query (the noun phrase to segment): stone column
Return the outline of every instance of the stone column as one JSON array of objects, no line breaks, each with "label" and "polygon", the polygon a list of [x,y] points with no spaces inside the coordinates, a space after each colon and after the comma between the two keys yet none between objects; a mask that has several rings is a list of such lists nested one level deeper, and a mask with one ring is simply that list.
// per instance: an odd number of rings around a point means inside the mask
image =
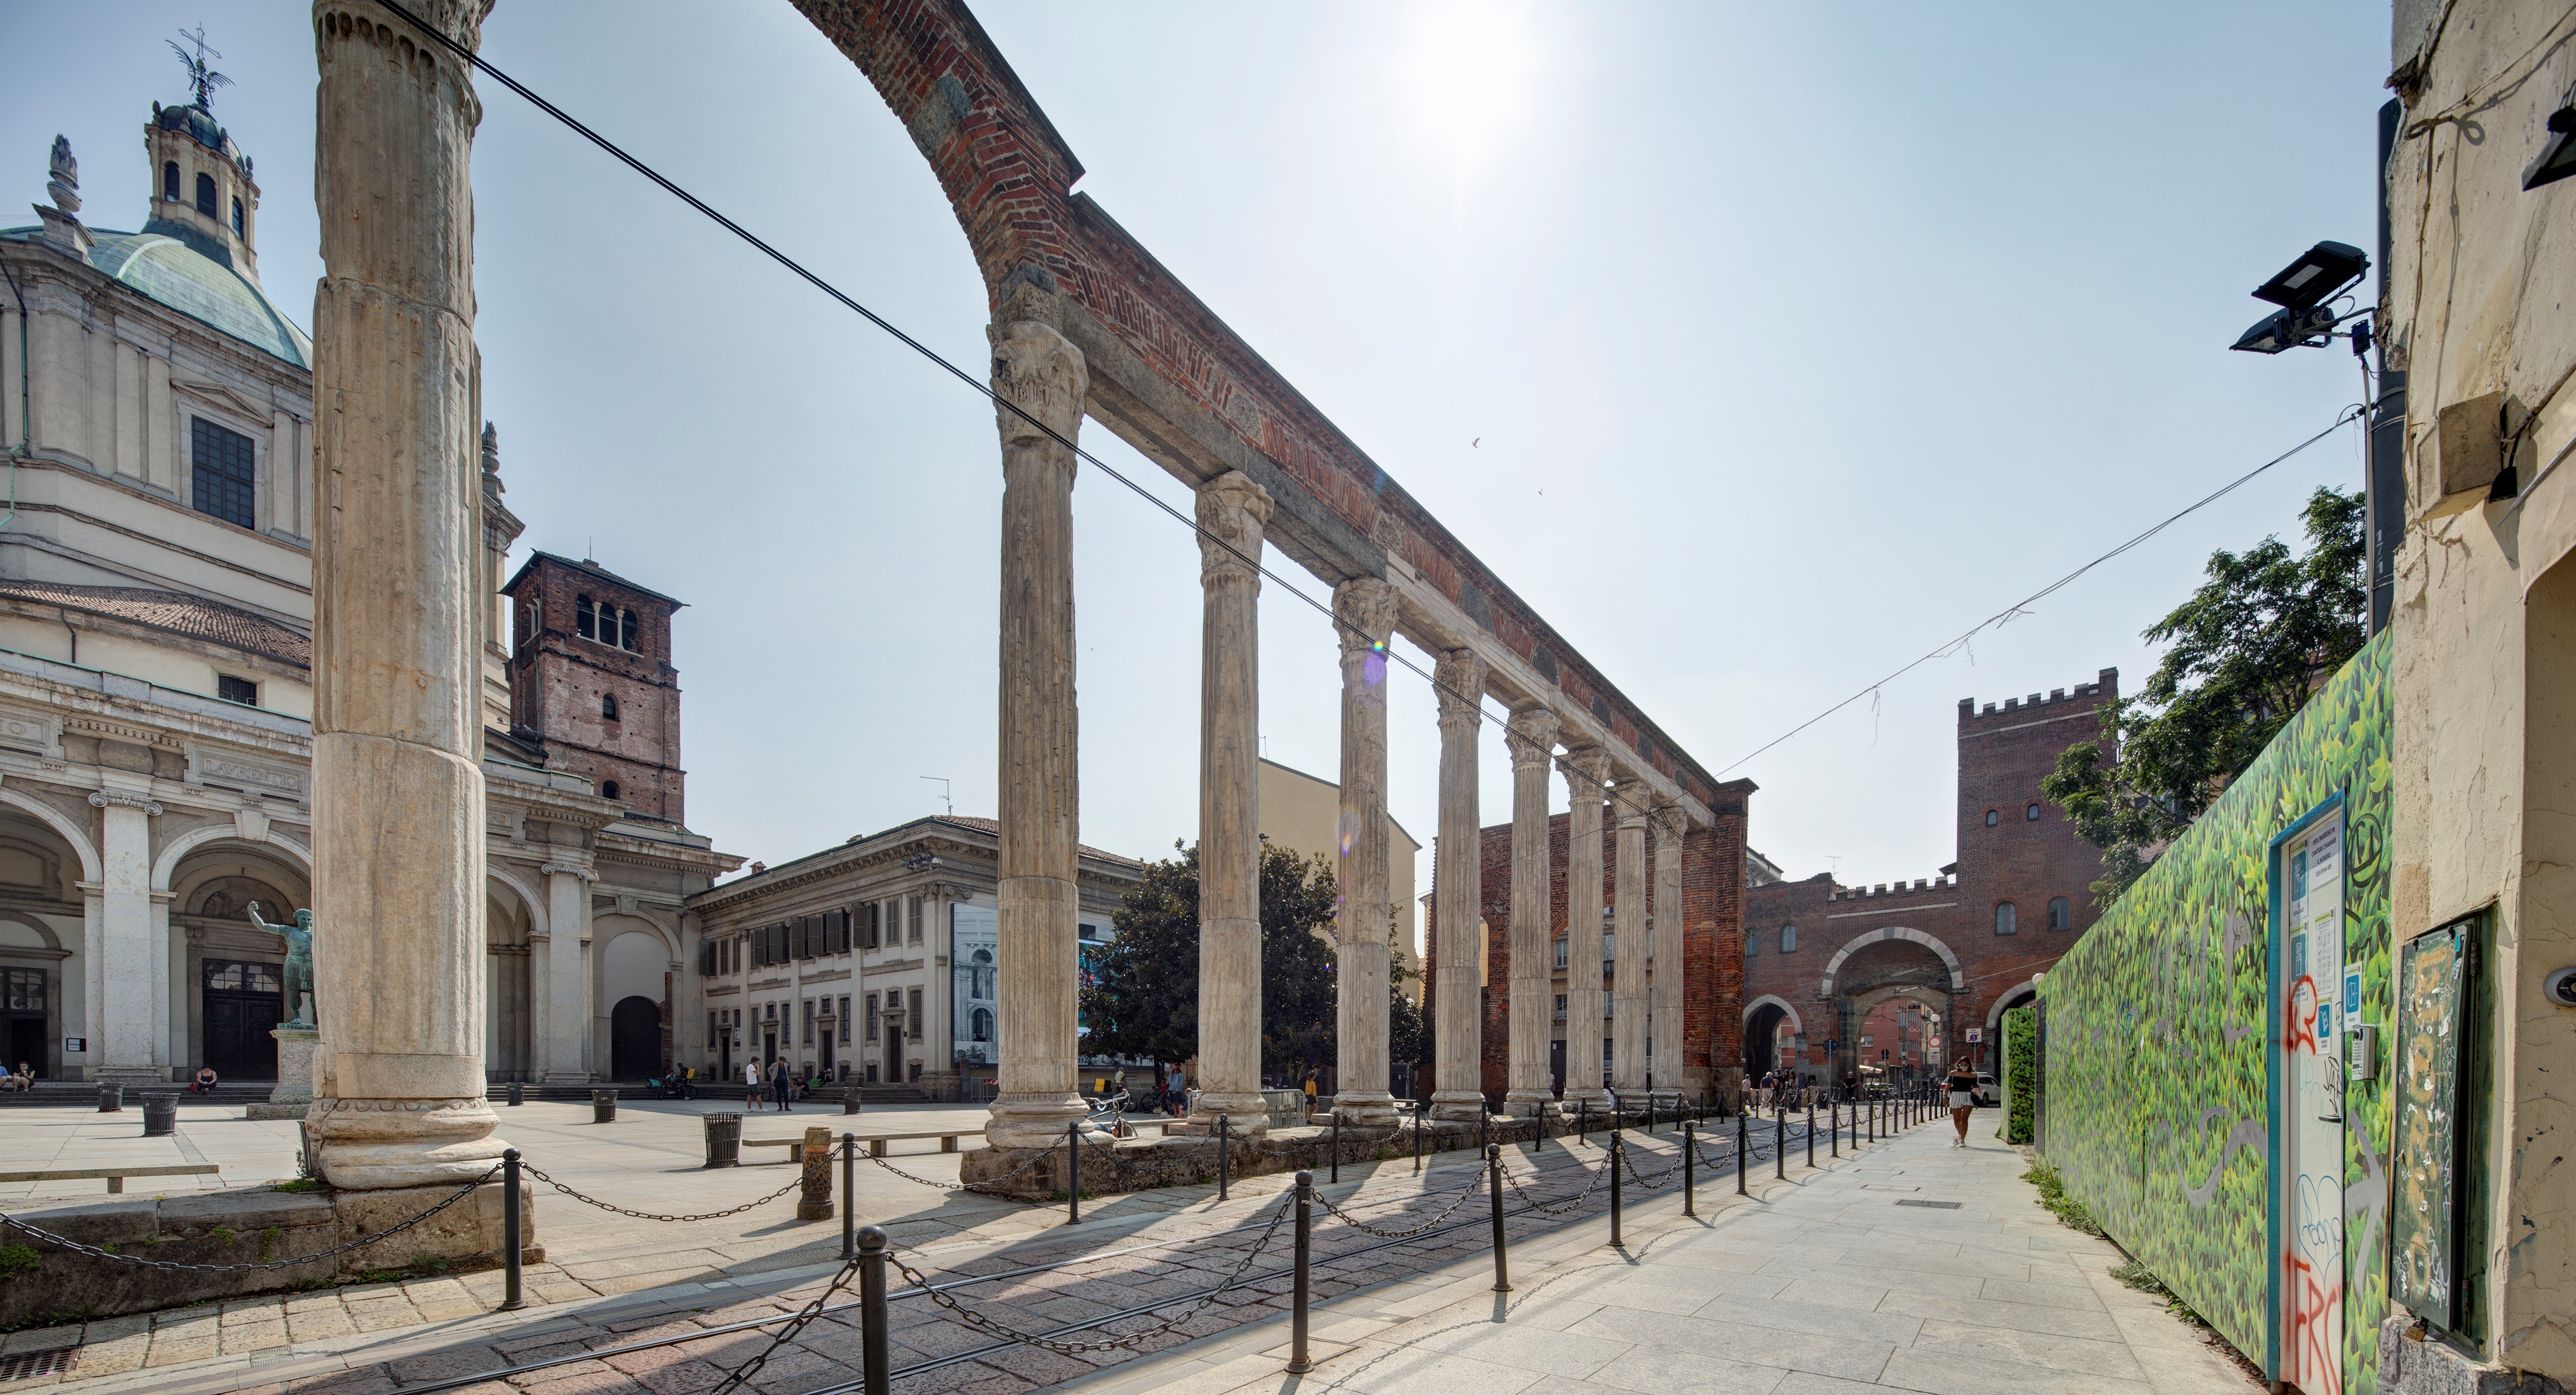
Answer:
[{"label": "stone column", "polygon": [[1387,790],[1386,648],[1398,615],[1394,588],[1376,578],[1359,578],[1335,587],[1334,612],[1340,622],[1342,682],[1337,937],[1337,1113],[1344,1122],[1361,1127],[1388,1127],[1396,1120],[1390,1088],[1389,1038],[1391,901]]},{"label": "stone column", "polygon": [[1686,1078],[1682,1062],[1686,975],[1682,878],[1682,844],[1688,829],[1687,816],[1677,807],[1665,807],[1653,816],[1654,852],[1651,943],[1653,967],[1649,989],[1652,1088],[1658,1095],[1676,1095]]},{"label": "stone column", "polygon": [[1624,775],[1612,791],[1616,812],[1615,869],[1615,968],[1613,976],[1612,1083],[1624,1108],[1633,1103],[1642,1106],[1645,1087],[1647,918],[1647,838],[1649,793],[1641,781]]},{"label": "stone column", "polygon": [[594,1076],[590,1067],[591,1017],[588,968],[589,914],[587,885],[596,875],[589,869],[570,864],[546,863],[539,868],[546,889],[548,921],[546,1034],[541,1080],[550,1084],[589,1084]]},{"label": "stone column", "polygon": [[1595,1113],[1607,1106],[1602,1076],[1603,998],[1602,984],[1603,836],[1608,757],[1600,747],[1585,745],[1570,748],[1559,764],[1569,788],[1568,949],[1565,1107],[1587,1104]]},{"label": "stone column", "polygon": [[[1071,499],[1078,460],[1067,443],[1075,440],[1088,391],[1083,355],[1052,325],[1052,299],[1024,285],[989,327],[995,391],[1055,433],[1052,437],[1014,412],[996,409],[1005,476],[1000,557],[998,972],[1000,995],[997,1089],[985,1135],[994,1147],[1053,1147],[1085,1112],[1075,1080],[1078,802],[1076,668]],[[903,1073],[899,1058],[888,1064],[890,1078]]]},{"label": "stone column", "polygon": [[[481,550],[469,147],[481,111],[464,66],[412,38],[408,25],[369,0],[316,4],[319,77],[316,176],[324,266],[313,318],[320,497],[314,532],[315,620],[313,787],[316,1001],[327,1047],[309,1120],[327,1180],[345,1189],[448,1185],[483,1175],[500,1154],[482,1063],[485,864],[477,565]],[[426,0],[415,9],[467,49],[478,45],[482,0]]]},{"label": "stone column", "polygon": [[1259,893],[1257,565],[1273,500],[1245,474],[1231,470],[1199,488],[1196,511],[1202,534],[1203,637],[1199,857],[1199,1049],[1201,1094],[1191,1117],[1203,1123],[1230,1114],[1239,1133],[1265,1130],[1268,1121],[1260,1089],[1262,1005]]},{"label": "stone column", "polygon": [[1436,1119],[1473,1120],[1483,1116],[1487,1107],[1481,1088],[1481,1009],[1478,949],[1481,891],[1478,743],[1482,721],[1479,708],[1488,666],[1470,650],[1461,648],[1442,653],[1435,668],[1441,747],[1439,770],[1439,825],[1434,874],[1436,924],[1435,1087],[1432,1103]]},{"label": "stone column", "polygon": [[102,983],[100,1013],[88,1023],[93,1079],[131,1084],[168,1082],[167,1039],[166,949],[155,942],[150,884],[150,821],[163,807],[139,792],[111,787],[88,795],[88,803],[101,811],[100,956],[93,971]]},{"label": "stone column", "polygon": [[1508,726],[1514,785],[1512,837],[1508,1064],[1505,1109],[1515,1117],[1532,1117],[1555,1107],[1547,1060],[1552,1026],[1552,956],[1548,782],[1560,720],[1544,706],[1515,711]]}]

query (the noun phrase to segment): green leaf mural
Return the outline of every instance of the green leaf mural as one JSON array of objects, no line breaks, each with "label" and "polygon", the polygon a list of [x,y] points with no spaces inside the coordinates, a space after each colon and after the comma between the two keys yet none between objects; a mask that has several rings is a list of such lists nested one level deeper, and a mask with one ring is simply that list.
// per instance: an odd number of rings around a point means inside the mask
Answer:
[{"label": "green leaf mural", "polygon": [[[2349,1020],[2387,1027],[2391,1017],[2388,852],[2391,801],[2389,635],[2381,633],[2309,699],[2296,718],[2046,975],[2042,1112],[2047,1160],[2112,1235],[2240,1351],[2264,1360],[2269,1326],[2271,1136],[2266,1049],[2269,846],[2276,835],[2338,792],[2345,796],[2345,969],[2360,972],[2361,1007]],[[2389,1117],[2384,1082],[2350,1085],[2345,1093],[2343,1390],[2358,1395],[2375,1392],[2377,1325],[2385,1312]]]}]

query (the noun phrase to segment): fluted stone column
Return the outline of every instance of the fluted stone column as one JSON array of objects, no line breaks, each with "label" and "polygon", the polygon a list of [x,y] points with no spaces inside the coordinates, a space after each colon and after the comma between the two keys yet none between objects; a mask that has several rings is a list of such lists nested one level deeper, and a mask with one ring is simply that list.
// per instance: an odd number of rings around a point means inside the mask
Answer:
[{"label": "fluted stone column", "polygon": [[1481,882],[1478,741],[1482,722],[1479,705],[1488,666],[1469,649],[1442,653],[1435,668],[1441,747],[1439,767],[1439,827],[1434,874],[1436,922],[1435,1118],[1471,1120],[1484,1116],[1486,1105],[1481,1089],[1479,952]]},{"label": "fluted stone column", "polygon": [[1342,681],[1337,936],[1337,1114],[1346,1123],[1362,1127],[1392,1125],[1396,1119],[1390,1087],[1389,1033],[1391,932],[1390,861],[1386,803],[1387,773],[1386,647],[1398,616],[1394,589],[1382,580],[1361,577],[1336,586],[1333,607],[1340,624]]},{"label": "fluted stone column", "polygon": [[1596,1113],[1608,1103],[1602,1075],[1603,1001],[1602,981],[1603,859],[1604,808],[1609,764],[1606,752],[1595,745],[1572,746],[1559,763],[1569,788],[1567,1061],[1563,1102],[1569,1108],[1585,1103]]},{"label": "fluted stone column", "polygon": [[1642,1107],[1645,1089],[1647,1010],[1646,973],[1647,951],[1647,852],[1648,802],[1652,796],[1640,780],[1623,776],[1613,790],[1616,824],[1614,881],[1615,969],[1613,977],[1612,1084],[1625,1108],[1632,1102]]},{"label": "fluted stone column", "polygon": [[[481,530],[469,154],[480,107],[464,65],[416,40],[405,23],[369,0],[329,0],[315,6],[319,76],[316,177],[324,266],[313,318],[319,498],[314,536],[315,678],[312,757],[316,1000],[326,1048],[308,1121],[327,1181],[347,1190],[452,1184],[484,1175],[504,1148],[483,1095],[485,822],[479,652]],[[482,0],[425,0],[413,8],[463,47],[478,47]]]},{"label": "fluted stone column", "polygon": [[1686,972],[1684,941],[1685,916],[1682,901],[1682,849],[1689,822],[1681,809],[1669,806],[1657,811],[1651,822],[1654,838],[1652,957],[1654,967],[1649,990],[1651,1013],[1651,1087],[1657,1095],[1674,1095],[1681,1089],[1685,1076],[1682,1062]]},{"label": "fluted stone column", "polygon": [[1229,471],[1200,487],[1195,508],[1202,535],[1203,636],[1199,858],[1199,1070],[1201,1091],[1191,1117],[1204,1123],[1229,1114],[1238,1133],[1266,1130],[1266,1106],[1260,1091],[1262,1000],[1259,901],[1258,717],[1257,566],[1272,502],[1267,493],[1240,471]]},{"label": "fluted stone column", "polygon": [[1510,960],[1506,1110],[1515,1117],[1533,1117],[1554,1107],[1547,1057],[1552,1025],[1552,971],[1550,903],[1549,774],[1560,724],[1556,714],[1542,706],[1515,711],[1508,726],[1514,783],[1511,886]]},{"label": "fluted stone column", "polygon": [[[985,1133],[994,1148],[1060,1146],[1067,1124],[1086,1115],[1075,1077],[1078,805],[1076,667],[1071,498],[1078,463],[1072,450],[1013,412],[997,408],[1004,474],[1000,591],[998,961],[1000,1007],[997,1088]],[[1069,442],[1075,440],[1088,390],[1084,356],[1050,323],[1028,316],[1053,313],[1051,298],[1016,295],[989,329],[995,390]],[[900,1060],[888,1064],[900,1079]]]}]

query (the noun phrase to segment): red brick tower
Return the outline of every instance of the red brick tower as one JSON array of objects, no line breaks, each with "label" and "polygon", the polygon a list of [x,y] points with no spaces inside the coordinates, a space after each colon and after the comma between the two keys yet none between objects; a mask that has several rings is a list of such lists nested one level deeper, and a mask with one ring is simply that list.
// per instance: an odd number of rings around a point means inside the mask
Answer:
[{"label": "red brick tower", "polygon": [[684,773],[680,763],[680,691],[672,658],[672,616],[684,603],[634,584],[590,562],[536,552],[502,590],[512,601],[514,639],[509,667],[514,738],[541,746],[546,766],[590,778],[601,796],[626,804],[632,816],[684,826]]}]

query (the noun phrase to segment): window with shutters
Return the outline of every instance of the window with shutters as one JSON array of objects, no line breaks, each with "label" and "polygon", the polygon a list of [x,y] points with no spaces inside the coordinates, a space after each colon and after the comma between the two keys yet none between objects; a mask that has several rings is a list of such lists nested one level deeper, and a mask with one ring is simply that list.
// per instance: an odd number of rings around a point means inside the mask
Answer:
[{"label": "window with shutters", "polygon": [[915,1042],[923,1040],[923,990],[917,987],[909,990],[907,999],[908,1039]]},{"label": "window with shutters", "polygon": [[167,201],[175,202],[181,199],[181,174],[179,165],[174,161],[164,163],[162,175],[162,196]]},{"label": "window with shutters", "polygon": [[252,438],[201,418],[191,417],[192,506],[196,511],[245,528],[255,527],[255,452]]},{"label": "window with shutters", "polygon": [[864,944],[867,949],[876,949],[880,947],[880,927],[883,908],[882,904],[871,902],[864,907]]},{"label": "window with shutters", "polygon": [[1564,1021],[1567,1015],[1567,994],[1554,994],[1553,999],[1553,1019],[1559,1022]]},{"label": "window with shutters", "polygon": [[245,209],[241,199],[236,197],[231,200],[231,225],[236,236],[245,236]]},{"label": "window with shutters", "polygon": [[1569,941],[1561,937],[1554,940],[1553,949],[1554,967],[1559,970],[1566,969],[1568,962],[1568,951]]},{"label": "window with shutters", "polygon": [[871,1044],[877,1040],[881,1029],[879,1013],[879,995],[875,993],[865,994],[864,1005],[866,1017],[865,1026],[868,1040]]},{"label": "window with shutters", "polygon": [[801,1041],[804,1046],[811,1046],[815,1044],[814,1020],[815,1016],[813,999],[803,1000],[801,1007]]},{"label": "window with shutters", "polygon": [[922,942],[923,920],[923,898],[916,896],[909,899],[907,909],[907,944],[918,945]]},{"label": "window with shutters", "polygon": [[699,959],[699,971],[702,977],[712,977],[717,971],[716,943],[710,941],[701,943]]},{"label": "window with shutters", "polygon": [[849,996],[844,995],[838,998],[838,1040],[841,1045],[849,1045],[852,1039],[851,1000]]},{"label": "window with shutters", "polygon": [[208,173],[198,173],[195,179],[195,205],[199,213],[209,218],[220,217],[218,202],[219,195],[216,182]]}]

